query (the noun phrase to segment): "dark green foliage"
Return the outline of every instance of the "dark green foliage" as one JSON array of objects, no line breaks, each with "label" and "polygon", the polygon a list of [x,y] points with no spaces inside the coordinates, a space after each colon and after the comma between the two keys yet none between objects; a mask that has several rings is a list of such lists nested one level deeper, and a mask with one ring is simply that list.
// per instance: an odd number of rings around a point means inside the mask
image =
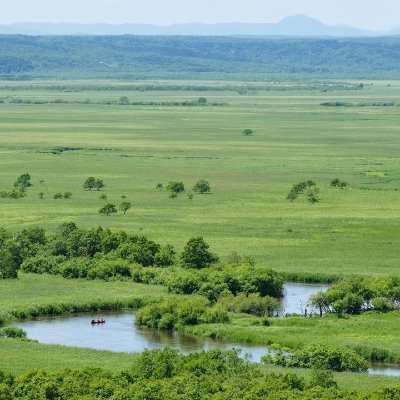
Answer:
[{"label": "dark green foliage", "polygon": [[163,189],[163,187],[162,183],[158,183],[156,186],[156,189],[160,191],[164,190]]},{"label": "dark green foliage", "polygon": [[271,317],[276,315],[280,303],[277,299],[269,296],[262,297],[258,294],[253,293],[248,295],[240,294],[235,297],[229,297],[223,298],[218,302],[228,309],[228,311],[240,313],[245,313],[253,315],[260,317],[269,316]]},{"label": "dark green foliage", "polygon": [[21,266],[21,270],[27,273],[46,274],[57,274],[60,264],[65,261],[65,256],[54,256],[46,254],[39,254],[35,256],[25,259]]},{"label": "dark green foliage", "polygon": [[[312,180],[307,180],[294,185],[292,187],[290,191],[287,196],[287,199],[291,201],[295,200],[300,194],[304,193],[306,189],[310,189],[316,186],[316,183]],[[311,197],[316,197],[317,193],[313,192],[310,192],[311,194],[306,193],[309,199]]]},{"label": "dark green foliage", "polygon": [[32,186],[31,180],[31,176],[29,173],[25,173],[25,174],[20,175],[14,183],[14,187],[21,189],[25,189]]},{"label": "dark green foliage", "polygon": [[184,192],[185,188],[184,189],[184,185],[182,182],[170,181],[166,187],[166,190],[170,192],[171,195],[176,195],[180,193]]},{"label": "dark green foliage", "polygon": [[108,280],[111,278],[121,278],[125,277],[126,278],[131,276],[131,272],[128,263],[121,260],[119,261],[109,261],[103,260],[96,263],[88,269],[87,274],[88,279],[97,279]]},{"label": "dark green foliage", "polygon": [[[399,70],[398,60],[400,56],[397,38],[393,37],[381,38],[271,38],[167,36],[38,36],[0,35],[1,56],[0,61],[0,74],[6,77],[53,77],[60,73],[67,77],[86,76],[92,78],[138,78],[149,77],[180,78],[189,77],[194,78],[238,76],[242,79],[244,70],[246,79],[260,77],[265,78],[265,74],[285,75],[289,76],[314,73],[320,76],[362,76],[381,77],[387,75],[398,76]],[[353,85],[358,90],[363,90],[359,83]],[[108,62],[99,64],[100,59]]]},{"label": "dark green foliage", "polygon": [[263,356],[262,360],[266,363],[271,363],[288,367],[311,368],[323,370],[330,370],[339,372],[343,371],[360,372],[365,372],[368,368],[368,363],[354,351],[350,349],[326,346],[324,345],[315,344],[307,346],[302,349],[291,354],[284,354],[280,352],[276,353],[276,354]]},{"label": "dark green foliage", "polygon": [[242,132],[243,135],[248,136],[252,135],[253,134],[253,130],[248,128],[246,130],[245,128]]},{"label": "dark green foliage", "polygon": [[68,199],[72,197],[72,193],[70,192],[66,192],[63,194],[63,198],[66,199]]},{"label": "dark green foliage", "polygon": [[122,202],[119,206],[119,210],[125,215],[130,208],[131,208],[132,204],[130,202],[126,201]]},{"label": "dark green foliage", "polygon": [[63,194],[60,192],[58,192],[54,194],[53,197],[55,200],[60,199],[64,198],[63,197]]},{"label": "dark green foliage", "polygon": [[164,267],[170,266],[174,264],[175,262],[176,253],[172,245],[167,245],[162,247],[156,252],[155,257],[155,263],[157,266]]},{"label": "dark green foliage", "polygon": [[88,177],[84,183],[83,186],[84,188],[89,190],[91,191],[95,186],[96,178],[94,177]]},{"label": "dark green foliage", "polygon": [[325,388],[337,388],[338,386],[333,376],[333,372],[329,370],[325,370],[315,369],[312,372],[309,384],[309,387],[319,386]]},{"label": "dark green foliage", "polygon": [[340,188],[342,189],[347,187],[349,186],[347,182],[339,179],[340,178],[335,178],[331,180],[330,185],[331,187]]},{"label": "dark green foliage", "polygon": [[192,191],[198,193],[202,194],[206,193],[210,193],[211,189],[208,181],[207,181],[203,179],[201,180],[200,180],[194,185]]},{"label": "dark green foliage", "polygon": [[27,248],[22,248],[20,244],[24,245],[25,243],[17,242],[10,232],[0,226],[0,279],[13,279],[17,278],[18,274],[18,270],[23,260],[24,254],[29,251]]},{"label": "dark green foliage", "polygon": [[9,326],[0,329],[0,338],[26,338],[27,334],[23,329],[17,327]]},{"label": "dark green foliage", "polygon": [[180,299],[170,299],[157,303],[148,305],[139,310],[136,315],[136,324],[140,326],[144,326],[157,329],[179,329],[186,325],[196,325],[202,323],[226,323],[230,321],[226,310],[220,307],[216,307],[210,308],[208,301],[203,298],[188,298],[183,301]]},{"label": "dark green foliage", "polygon": [[113,214],[117,213],[117,209],[114,203],[108,203],[106,204],[98,210],[98,213],[108,216],[112,214]]},{"label": "dark green foliage", "polygon": [[213,264],[218,261],[218,257],[208,251],[209,246],[202,237],[196,237],[190,239],[187,243],[181,255],[180,259],[183,266],[189,268],[198,268],[196,269],[204,268]]},{"label": "dark green foliage", "polygon": [[321,312],[333,312],[339,314],[359,314],[365,311],[373,310],[381,312],[387,312],[400,307],[400,275],[393,275],[386,277],[371,278],[357,277],[347,277],[338,282],[333,284],[326,292],[319,292],[310,298],[312,305]]},{"label": "dark green foliage", "polygon": [[216,349],[184,355],[171,348],[160,350],[146,350],[133,359],[131,368],[113,373],[96,368],[74,369],[52,372],[37,370],[26,373],[16,378],[8,373],[0,371],[0,400],[26,399],[48,399],[67,400],[76,399],[149,400],[321,400],[398,400],[400,396],[400,389],[396,387],[383,387],[373,391],[365,389],[358,392],[338,389],[328,371],[314,371],[309,382],[294,373],[277,374],[263,372],[258,365],[249,363],[240,356],[240,352],[234,349],[226,351]]}]

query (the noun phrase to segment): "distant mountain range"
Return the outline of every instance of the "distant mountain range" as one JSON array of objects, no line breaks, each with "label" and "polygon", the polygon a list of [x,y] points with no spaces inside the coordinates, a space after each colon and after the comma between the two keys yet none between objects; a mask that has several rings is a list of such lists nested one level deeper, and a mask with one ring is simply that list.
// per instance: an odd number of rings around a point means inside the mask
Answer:
[{"label": "distant mountain range", "polygon": [[205,36],[271,36],[344,37],[357,37],[393,35],[400,35],[400,27],[387,31],[371,31],[359,29],[348,26],[331,26],[324,24],[317,20],[303,15],[283,18],[279,23],[229,23],[207,24],[196,23],[182,24],[176,24],[168,26],[162,26],[143,24],[124,24],[120,25],[104,24],[54,23],[17,23],[9,25],[0,25],[0,34],[47,35],[121,35],[125,34],[144,35],[182,35]]}]

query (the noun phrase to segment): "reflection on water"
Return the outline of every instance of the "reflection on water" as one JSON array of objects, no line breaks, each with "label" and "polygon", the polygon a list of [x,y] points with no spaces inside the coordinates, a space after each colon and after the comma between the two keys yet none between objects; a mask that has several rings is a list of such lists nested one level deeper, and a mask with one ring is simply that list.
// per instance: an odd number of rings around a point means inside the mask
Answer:
[{"label": "reflection on water", "polygon": [[[295,283],[284,283],[284,297],[281,304],[282,309],[281,313],[289,314],[290,313],[303,314],[310,296],[320,291],[326,291],[330,286],[326,284],[317,284]],[[310,311],[310,307],[308,307],[308,312]]]},{"label": "reflection on water", "polygon": [[[24,321],[13,324],[25,330],[30,338],[46,344],[56,344],[122,352],[140,352],[146,349],[161,349],[168,346],[178,349],[183,353],[195,351],[208,350],[215,348],[226,349],[235,348],[241,350],[242,354],[249,354],[252,361],[259,362],[262,355],[272,352],[267,347],[246,345],[216,340],[209,338],[168,331],[159,331],[151,329],[138,327],[134,325],[135,314],[131,311],[119,313],[104,313],[97,315],[89,313],[85,314],[77,314],[66,317],[50,317]],[[312,285],[292,283],[285,283],[285,297],[282,302],[285,313],[300,313],[306,304],[309,296],[320,290],[326,290],[329,285]],[[375,364],[369,369],[369,374],[393,376],[400,376],[400,367],[396,366]],[[106,318],[106,323],[102,325],[91,325],[90,320],[100,318]]]},{"label": "reflection on water", "polygon": [[133,312],[125,312],[121,313],[104,313],[100,316],[106,319],[106,323],[102,325],[91,325],[90,320],[97,319],[97,315],[89,314],[81,314],[65,317],[50,317],[20,322],[15,325],[25,330],[30,338],[46,344],[56,344],[122,352],[140,352],[146,349],[161,349],[168,345],[185,353],[216,348],[227,349],[234,347],[240,349],[243,354],[250,353],[253,361],[260,361],[261,356],[269,352],[268,348],[261,346],[250,346],[218,341],[210,338],[185,334],[174,331],[161,331],[145,328],[140,328],[134,325],[135,316]]}]

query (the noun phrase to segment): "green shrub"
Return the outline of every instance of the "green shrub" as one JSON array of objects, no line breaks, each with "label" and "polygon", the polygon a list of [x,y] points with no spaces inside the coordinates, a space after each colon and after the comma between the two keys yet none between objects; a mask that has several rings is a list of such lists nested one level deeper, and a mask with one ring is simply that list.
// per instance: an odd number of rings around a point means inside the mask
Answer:
[{"label": "green shrub", "polygon": [[1,329],[0,330],[0,337],[13,338],[24,338],[28,335],[26,333],[23,329],[16,327],[11,326],[9,327],[5,327]]}]

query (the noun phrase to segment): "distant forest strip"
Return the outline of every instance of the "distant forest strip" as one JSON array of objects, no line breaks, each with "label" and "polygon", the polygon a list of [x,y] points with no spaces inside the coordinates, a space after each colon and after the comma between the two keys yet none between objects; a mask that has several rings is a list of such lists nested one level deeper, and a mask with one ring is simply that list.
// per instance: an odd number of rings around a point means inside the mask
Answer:
[{"label": "distant forest strip", "polygon": [[267,79],[263,74],[271,75],[296,76],[313,74],[317,76],[336,77],[350,76],[359,78],[400,77],[400,42],[397,37],[328,39],[324,38],[283,38],[279,39],[234,37],[152,36],[42,36],[0,35],[0,79],[28,79],[34,77],[45,77],[138,78],[160,77],[182,79],[190,77],[205,78],[229,77],[239,79],[250,79],[255,77]]}]

